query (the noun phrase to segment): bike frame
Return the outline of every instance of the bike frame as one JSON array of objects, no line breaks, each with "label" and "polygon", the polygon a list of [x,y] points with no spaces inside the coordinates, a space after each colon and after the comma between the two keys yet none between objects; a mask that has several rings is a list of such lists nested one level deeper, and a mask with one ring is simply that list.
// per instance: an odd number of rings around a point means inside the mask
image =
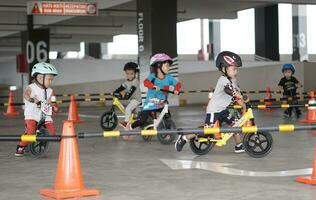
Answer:
[{"label": "bike frame", "polygon": [[147,128],[152,127],[155,131],[159,125],[162,121],[165,115],[169,112],[168,105],[169,104],[165,104],[163,109],[160,113],[158,118],[153,120],[153,123],[145,127],[145,129],[149,129]]},{"label": "bike frame", "polygon": [[[199,138],[199,142],[216,142],[216,146],[223,146],[227,144],[227,141],[236,133],[221,133],[221,139],[213,139],[203,138]],[[246,113],[243,114],[238,120],[233,127],[241,127],[246,124],[249,120],[254,119],[254,117],[253,112],[251,108],[248,108]]]},{"label": "bike frame", "polygon": [[[122,113],[125,115],[125,108],[121,102],[117,97],[113,97],[113,101],[112,106],[113,104],[112,109],[112,111],[115,112],[115,107],[117,107],[120,111]],[[130,120],[132,120],[133,123],[134,120],[134,113],[132,113]]]}]

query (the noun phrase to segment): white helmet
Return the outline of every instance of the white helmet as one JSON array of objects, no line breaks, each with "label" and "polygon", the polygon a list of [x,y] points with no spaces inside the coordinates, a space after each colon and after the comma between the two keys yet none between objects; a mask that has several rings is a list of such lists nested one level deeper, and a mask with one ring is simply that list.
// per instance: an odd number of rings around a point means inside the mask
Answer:
[{"label": "white helmet", "polygon": [[56,69],[52,64],[43,62],[41,62],[36,64],[32,67],[32,69],[31,76],[33,77],[37,74],[50,74],[56,76],[58,75],[58,73]]}]

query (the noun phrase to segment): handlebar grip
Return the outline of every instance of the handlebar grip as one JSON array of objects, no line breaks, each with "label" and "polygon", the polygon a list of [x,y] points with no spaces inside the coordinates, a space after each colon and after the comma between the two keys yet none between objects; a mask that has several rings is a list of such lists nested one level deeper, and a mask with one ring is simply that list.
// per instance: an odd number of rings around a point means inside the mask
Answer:
[{"label": "handlebar grip", "polygon": [[174,91],[167,90],[163,89],[160,89],[160,91],[169,93],[174,94]]}]

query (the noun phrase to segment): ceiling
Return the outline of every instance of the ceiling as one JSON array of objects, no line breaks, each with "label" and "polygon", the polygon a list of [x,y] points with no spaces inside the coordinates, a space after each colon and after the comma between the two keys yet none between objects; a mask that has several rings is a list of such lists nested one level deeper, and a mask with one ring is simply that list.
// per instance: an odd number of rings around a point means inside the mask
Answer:
[{"label": "ceiling", "polygon": [[[43,27],[50,27],[50,36],[51,50],[65,51],[72,50],[78,50],[80,41],[91,42],[112,42],[113,35],[122,34],[136,34],[136,0],[94,0],[98,3],[99,11],[99,15],[95,17],[53,16],[34,16],[34,28]],[[237,11],[251,8],[255,8],[274,4],[277,2],[283,3],[306,4],[316,4],[316,0],[280,0],[276,1],[272,0],[178,0],[178,21],[182,21],[197,18],[220,19],[232,19],[237,17]],[[20,31],[27,30],[26,0],[0,0],[0,57],[14,55],[20,52],[21,46]]]}]

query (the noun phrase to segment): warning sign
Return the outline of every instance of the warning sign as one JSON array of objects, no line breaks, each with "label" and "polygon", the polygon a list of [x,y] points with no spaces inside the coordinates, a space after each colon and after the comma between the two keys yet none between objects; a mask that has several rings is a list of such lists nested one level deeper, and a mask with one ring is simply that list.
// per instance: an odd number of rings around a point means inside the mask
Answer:
[{"label": "warning sign", "polygon": [[50,1],[28,1],[27,4],[27,14],[32,15],[58,15],[89,16],[97,16],[98,12],[97,3],[85,2],[64,2],[58,1],[60,2]]}]

